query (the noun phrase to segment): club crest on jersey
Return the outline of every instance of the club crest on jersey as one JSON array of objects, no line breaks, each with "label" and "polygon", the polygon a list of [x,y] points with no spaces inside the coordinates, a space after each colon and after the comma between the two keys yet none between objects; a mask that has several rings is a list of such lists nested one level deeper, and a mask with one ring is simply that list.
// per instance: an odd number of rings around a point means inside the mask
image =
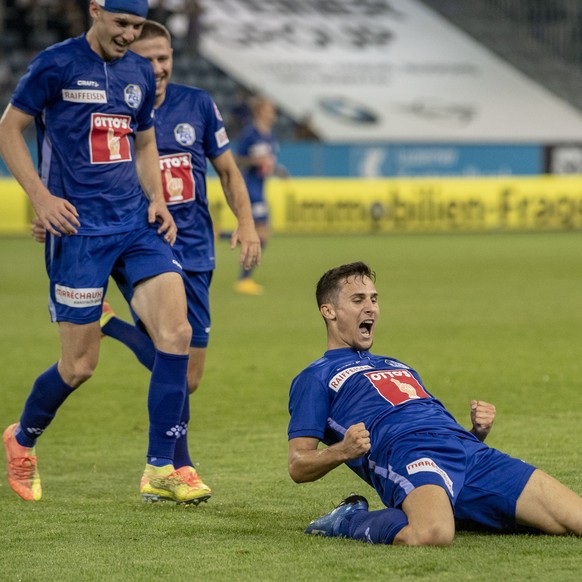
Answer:
[{"label": "club crest on jersey", "polygon": [[407,369],[411,369],[406,365],[398,361],[390,359],[384,359],[385,363],[390,366],[397,368]]},{"label": "club crest on jersey", "polygon": [[134,84],[130,84],[125,87],[124,92],[124,99],[128,106],[135,109],[141,104],[142,98],[142,91],[139,86]]},{"label": "club crest on jersey", "polygon": [[190,153],[183,153],[179,154],[171,154],[160,157],[160,168],[162,176],[162,182],[165,200],[168,205],[194,201],[195,197],[195,184],[192,172],[192,159]]},{"label": "club crest on jersey", "polygon": [[196,139],[196,134],[195,130],[193,126],[187,123],[179,123],[174,129],[174,134],[176,141],[180,144],[184,146],[189,146],[193,145]]},{"label": "club crest on jersey", "polygon": [[410,400],[425,398],[430,398],[430,396],[412,373],[406,370],[379,370],[363,374],[370,382],[383,398],[389,402],[394,406]]},{"label": "club crest on jersey", "polygon": [[130,116],[96,113],[91,114],[91,125],[89,141],[91,162],[93,164],[102,164],[132,161],[132,154],[130,144],[128,137],[132,132]]}]

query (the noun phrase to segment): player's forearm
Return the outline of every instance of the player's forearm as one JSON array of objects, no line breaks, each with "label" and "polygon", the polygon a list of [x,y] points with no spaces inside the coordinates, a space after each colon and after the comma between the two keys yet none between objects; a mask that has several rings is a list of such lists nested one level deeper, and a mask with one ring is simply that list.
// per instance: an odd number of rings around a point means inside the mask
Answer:
[{"label": "player's forearm", "polygon": [[236,164],[234,158],[230,152],[226,152],[213,161],[214,167],[219,177],[224,195],[228,205],[238,221],[239,225],[254,225],[251,211],[250,200],[247,188],[241,173]]},{"label": "player's forearm", "polygon": [[155,140],[153,137],[153,128],[150,135],[149,132],[139,132],[136,141],[136,166],[139,181],[146,195],[150,202],[159,201],[163,201],[163,190],[160,169],[159,157]]},{"label": "player's forearm", "polygon": [[298,483],[309,482],[317,480],[321,478],[334,469],[349,459],[340,443],[326,448],[309,450],[295,450],[289,457],[288,467],[291,478]]},{"label": "player's forearm", "polygon": [[242,176],[238,179],[232,175],[221,179],[222,188],[228,205],[231,210],[237,219],[239,225],[254,225],[248,192]]},{"label": "player's forearm", "polygon": [[11,173],[25,191],[34,207],[39,203],[42,198],[51,195],[40,179],[23,136],[20,130],[10,124],[0,123],[0,155]]}]

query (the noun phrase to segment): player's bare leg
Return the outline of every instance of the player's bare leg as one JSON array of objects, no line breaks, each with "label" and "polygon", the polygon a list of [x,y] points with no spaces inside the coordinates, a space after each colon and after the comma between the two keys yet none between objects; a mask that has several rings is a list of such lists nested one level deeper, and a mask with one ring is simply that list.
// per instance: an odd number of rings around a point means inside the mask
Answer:
[{"label": "player's bare leg", "polygon": [[74,388],[86,381],[91,377],[98,363],[101,333],[99,321],[83,325],[66,322],[59,322],[59,331],[61,343],[61,358],[58,365],[58,369],[65,383]]},{"label": "player's bare leg", "polygon": [[582,498],[560,482],[538,468],[531,476],[517,501],[516,512],[516,521],[520,524],[536,528],[547,534],[561,534],[572,533],[576,535],[582,535]]},{"label": "player's bare leg", "polygon": [[140,283],[136,288],[131,304],[140,319],[146,327],[157,349],[164,352],[174,354],[188,354],[192,331],[187,320],[187,314],[186,297],[181,275],[174,272],[167,272]]},{"label": "player's bare leg", "polygon": [[399,531],[393,542],[394,545],[419,546],[445,546],[450,544],[454,538],[455,530],[454,516],[449,498],[442,487],[434,485],[426,485],[416,488],[407,496],[403,503],[402,508],[408,519],[409,524]]}]

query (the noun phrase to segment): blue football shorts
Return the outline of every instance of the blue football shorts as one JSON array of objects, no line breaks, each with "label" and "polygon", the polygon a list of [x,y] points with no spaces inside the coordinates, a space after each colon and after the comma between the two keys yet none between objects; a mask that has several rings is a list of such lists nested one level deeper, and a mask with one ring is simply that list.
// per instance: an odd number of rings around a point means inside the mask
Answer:
[{"label": "blue football shorts", "polygon": [[188,310],[188,319],[192,329],[192,337],[190,346],[197,348],[207,348],[209,341],[209,337],[211,322],[210,314],[209,293],[213,271],[199,272],[186,271],[183,278],[186,291]]},{"label": "blue football shorts", "polygon": [[269,209],[267,203],[264,201],[256,201],[251,203],[251,210],[253,218],[256,223],[268,223],[269,219]]},{"label": "blue football shorts", "polygon": [[384,464],[386,468],[378,466],[372,467],[373,479],[382,500],[388,507],[400,507],[407,495],[416,487],[431,484],[441,486],[448,495],[452,505],[455,518],[497,529],[508,529],[515,526],[515,514],[517,500],[536,467],[489,447],[468,435],[447,435],[426,433],[407,435],[399,440],[390,453],[389,462]]},{"label": "blue football shorts", "polygon": [[134,287],[142,280],[167,272],[176,272],[182,274],[182,270],[175,258],[170,247],[157,232],[158,224],[124,233],[101,236],[86,236],[78,235],[57,237],[49,234],[45,248],[45,260],[50,282],[49,311],[53,322],[58,321],[85,324],[99,320],[102,312],[102,302],[107,290],[109,275],[114,278],[129,303]]}]

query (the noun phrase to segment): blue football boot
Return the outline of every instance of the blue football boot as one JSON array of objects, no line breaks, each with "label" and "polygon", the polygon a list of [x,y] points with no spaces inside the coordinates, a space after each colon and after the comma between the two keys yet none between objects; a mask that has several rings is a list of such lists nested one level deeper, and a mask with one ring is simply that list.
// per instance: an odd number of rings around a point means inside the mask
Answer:
[{"label": "blue football boot", "polygon": [[347,531],[342,528],[346,517],[356,511],[368,511],[369,504],[365,497],[353,494],[346,498],[334,509],[329,513],[319,518],[312,521],[305,530],[306,534],[323,536],[328,537],[347,537]]}]

